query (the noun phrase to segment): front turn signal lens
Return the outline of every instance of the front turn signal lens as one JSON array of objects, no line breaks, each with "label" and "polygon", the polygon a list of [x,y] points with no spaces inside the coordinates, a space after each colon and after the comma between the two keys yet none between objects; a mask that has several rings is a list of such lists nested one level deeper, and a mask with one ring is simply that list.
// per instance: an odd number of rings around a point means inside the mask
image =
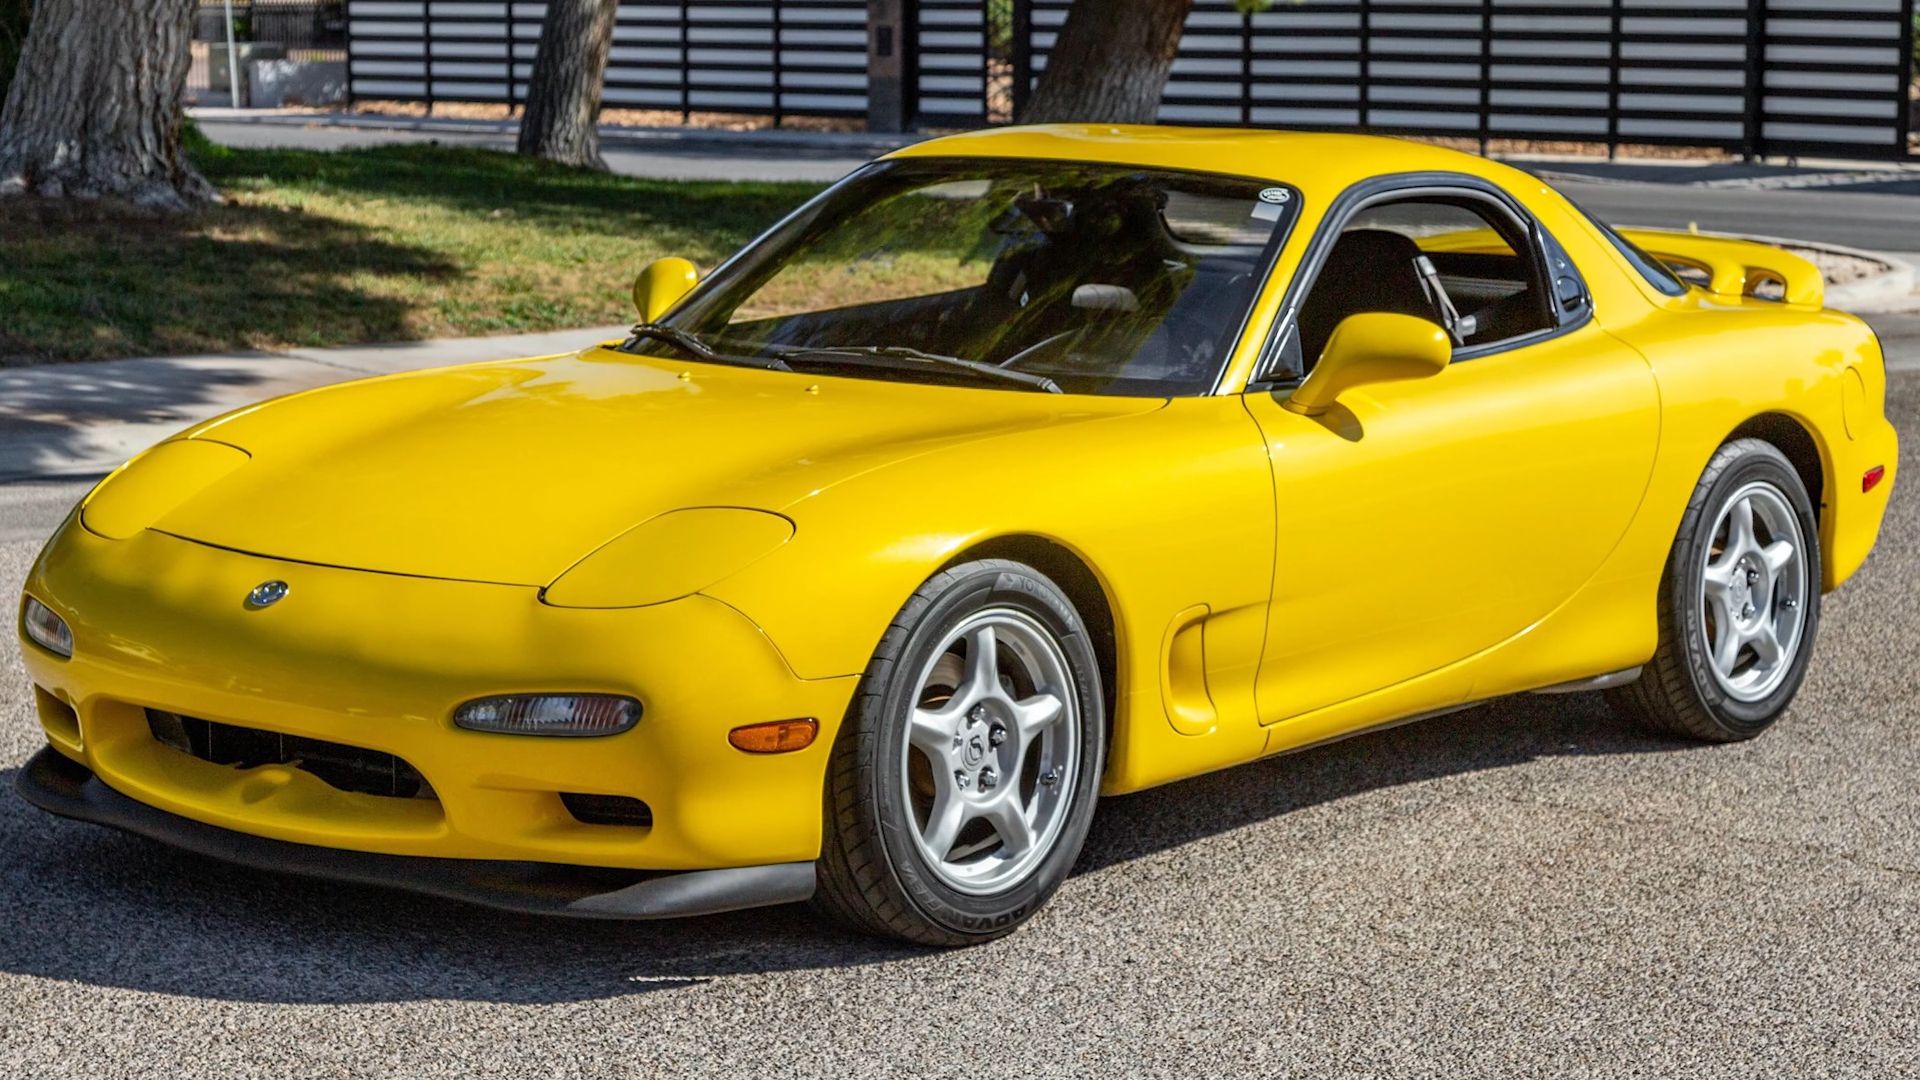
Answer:
[{"label": "front turn signal lens", "polygon": [[733,728],[729,733],[728,741],[735,748],[749,753],[770,754],[797,751],[810,746],[818,734],[818,722],[812,718],[801,718],[760,723]]},{"label": "front turn signal lens", "polygon": [[1886,468],[1882,465],[1877,465],[1863,472],[1862,489],[1863,494],[1872,491],[1884,478]]},{"label": "front turn signal lens", "polygon": [[26,596],[24,603],[22,621],[25,634],[34,643],[62,658],[71,658],[73,651],[73,641],[71,631],[65,620],[32,596]]},{"label": "front turn signal lens", "polygon": [[563,737],[604,736],[627,731],[636,725],[643,709],[638,701],[627,697],[591,694],[544,694],[540,695],[512,695],[484,698],[462,704],[454,713],[454,725],[470,730],[497,733]]}]

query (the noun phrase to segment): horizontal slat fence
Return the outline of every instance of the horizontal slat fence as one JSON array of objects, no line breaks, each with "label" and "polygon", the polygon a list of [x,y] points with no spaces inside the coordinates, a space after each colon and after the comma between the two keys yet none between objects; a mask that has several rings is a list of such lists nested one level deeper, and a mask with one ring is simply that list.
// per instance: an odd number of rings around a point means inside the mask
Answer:
[{"label": "horizontal slat fence", "polygon": [[[867,106],[866,4],[849,0],[707,0],[667,3],[621,0],[603,98],[607,106],[682,112],[709,111],[783,117],[790,114],[865,118]],[[354,97],[427,102],[522,103],[535,56],[546,4],[513,0],[350,0],[348,21],[352,44],[351,86]]]},{"label": "horizontal slat fence", "polygon": [[[1749,154],[1909,155],[1914,0],[1280,0],[1263,13],[1241,14],[1230,0],[1195,0],[1160,112],[1163,122],[1354,130],[1464,138],[1712,146]],[[675,111],[866,118],[868,105],[868,5],[858,0],[621,0],[604,100],[611,106]],[[534,0],[349,0],[350,84],[356,98],[517,103],[523,101],[546,5]],[[1005,119],[1042,73],[1072,0],[906,0],[905,120],[922,128],[969,127]]]},{"label": "horizontal slat fence", "polygon": [[[1470,138],[1712,146],[1750,153],[1897,156],[1908,152],[1913,0],[1386,0],[1283,0],[1262,13],[1240,14],[1230,0],[1195,0],[1159,114],[1162,122],[1311,128]],[[1031,0],[1030,78],[1038,79],[1072,0]]]}]

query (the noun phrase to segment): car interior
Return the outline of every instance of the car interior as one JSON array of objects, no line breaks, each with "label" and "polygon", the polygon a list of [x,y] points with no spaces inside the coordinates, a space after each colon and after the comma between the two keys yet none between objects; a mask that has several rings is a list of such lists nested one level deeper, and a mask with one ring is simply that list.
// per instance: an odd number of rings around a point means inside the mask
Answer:
[{"label": "car interior", "polygon": [[1436,199],[1409,199],[1366,208],[1349,221],[1329,252],[1296,318],[1297,331],[1284,348],[1279,370],[1282,378],[1305,377],[1341,321],[1352,315],[1371,312],[1403,314],[1430,320],[1446,329],[1457,352],[1491,345],[1553,327],[1557,316],[1537,263],[1527,239],[1510,221],[1484,213],[1467,203]]},{"label": "car interior", "polygon": [[723,335],[769,347],[815,348],[881,341],[1051,376],[1071,390],[1140,393],[1188,392],[1212,382],[1265,271],[1271,230],[1236,228],[1232,218],[1247,221],[1251,193],[1172,193],[1158,182],[1017,194],[985,227],[993,256],[982,261],[983,279],[976,287],[730,322]]}]

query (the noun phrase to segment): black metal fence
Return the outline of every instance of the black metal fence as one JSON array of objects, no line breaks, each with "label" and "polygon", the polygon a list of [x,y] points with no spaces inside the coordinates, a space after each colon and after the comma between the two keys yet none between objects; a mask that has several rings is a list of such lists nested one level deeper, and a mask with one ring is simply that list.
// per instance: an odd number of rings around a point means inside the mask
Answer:
[{"label": "black metal fence", "polygon": [[[1240,14],[1230,0],[1196,0],[1162,104],[1163,122],[1374,131],[1471,139],[1708,146],[1752,154],[1911,155],[1914,0],[1282,0],[1260,14]],[[902,115],[875,115],[879,123],[924,128],[964,127],[1010,120],[1044,69],[1072,0],[906,0],[900,26],[872,24],[865,0],[621,0],[604,101],[610,106],[787,117],[869,118],[869,33],[900,41],[905,60],[900,93],[872,94],[873,102],[904,101]],[[534,0],[347,0],[351,92],[360,98],[518,103],[524,98],[545,5]]]},{"label": "black metal fence", "polygon": [[[608,106],[680,112],[709,111],[771,116],[778,121],[789,115],[865,118],[867,110],[867,5],[853,0],[709,0],[669,2],[621,0],[603,99]],[[351,88],[354,96],[434,103],[448,101],[518,104],[524,98],[545,10],[545,3],[502,0],[457,3],[440,0],[351,0]]]},{"label": "black metal fence", "polygon": [[[1751,154],[1907,155],[1910,151],[1914,0],[1367,0],[1285,0],[1258,14],[1240,14],[1229,0],[1196,0],[1161,108],[1162,121],[1338,129],[1466,138],[1710,146]],[[1041,72],[1072,0],[1022,0],[1030,4],[1029,77]]]}]

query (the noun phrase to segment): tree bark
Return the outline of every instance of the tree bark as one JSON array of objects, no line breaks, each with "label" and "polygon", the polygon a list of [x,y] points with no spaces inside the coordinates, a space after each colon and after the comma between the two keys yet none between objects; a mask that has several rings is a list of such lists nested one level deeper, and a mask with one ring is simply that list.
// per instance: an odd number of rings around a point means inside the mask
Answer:
[{"label": "tree bark", "polygon": [[1071,7],[1021,122],[1153,123],[1157,117],[1161,95],[1169,76],[1192,0],[1076,0]]},{"label": "tree bark", "polygon": [[550,0],[547,6],[518,136],[517,152],[571,165],[606,170],[600,153],[597,122],[618,0]]},{"label": "tree bark", "polygon": [[51,197],[117,197],[155,208],[180,209],[219,200],[215,191],[185,158],[180,144],[181,102],[190,61],[189,42],[196,0],[36,0],[23,53],[0,115],[0,195],[31,193]]}]

